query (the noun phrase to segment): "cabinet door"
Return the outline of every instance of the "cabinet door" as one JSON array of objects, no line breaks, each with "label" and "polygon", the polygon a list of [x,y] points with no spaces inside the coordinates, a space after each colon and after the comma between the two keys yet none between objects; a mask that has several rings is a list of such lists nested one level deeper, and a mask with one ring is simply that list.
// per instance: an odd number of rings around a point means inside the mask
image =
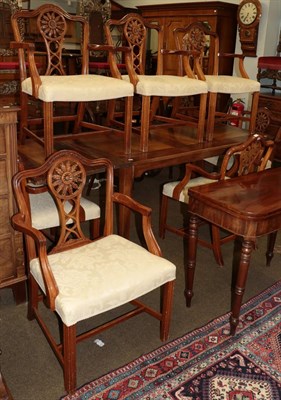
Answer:
[{"label": "cabinet door", "polygon": [[11,182],[13,176],[17,169],[17,139],[16,134],[17,110],[0,108],[0,197],[0,245],[1,249],[0,264],[0,288],[13,285],[26,280],[24,264],[23,251],[22,235],[14,230],[11,224],[11,217],[16,211]]}]

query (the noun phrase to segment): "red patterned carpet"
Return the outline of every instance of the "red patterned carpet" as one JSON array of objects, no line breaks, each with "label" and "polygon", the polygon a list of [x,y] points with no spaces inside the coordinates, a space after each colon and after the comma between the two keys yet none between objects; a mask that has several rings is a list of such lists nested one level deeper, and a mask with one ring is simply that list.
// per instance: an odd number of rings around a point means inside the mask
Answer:
[{"label": "red patterned carpet", "polygon": [[164,399],[195,400],[281,400],[281,280],[274,285],[249,301],[242,307],[241,312],[240,324],[234,337],[229,337],[229,313],[214,320],[205,326],[168,343],[163,346],[104,376],[83,386],[72,396],[65,396],[60,400],[98,400],[102,399],[115,400],[127,399],[160,400]]}]

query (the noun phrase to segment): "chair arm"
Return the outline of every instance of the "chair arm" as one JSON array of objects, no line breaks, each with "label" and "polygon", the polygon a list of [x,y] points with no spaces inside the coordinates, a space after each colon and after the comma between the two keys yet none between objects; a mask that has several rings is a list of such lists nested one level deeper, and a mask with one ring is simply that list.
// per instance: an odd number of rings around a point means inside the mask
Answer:
[{"label": "chair arm", "polygon": [[13,215],[11,219],[13,228],[25,234],[29,235],[34,241],[36,245],[43,278],[46,292],[47,303],[51,310],[55,310],[55,299],[59,292],[57,286],[56,282],[51,269],[48,262],[47,251],[47,242],[45,236],[38,230],[29,225],[26,224],[26,219],[24,214],[18,213]]},{"label": "chair arm", "polygon": [[241,54],[227,53],[218,53],[218,56],[221,57],[231,58],[235,58],[239,59],[239,65],[238,63],[239,71],[240,73],[243,78],[245,78],[249,79],[249,76],[245,69],[244,65],[244,61],[245,55]]},{"label": "chair arm", "polygon": [[[183,75],[184,74],[190,78],[194,78],[198,77],[201,80],[206,80],[200,63],[200,52],[195,50],[175,50],[161,49],[161,54],[166,55],[176,55],[181,57],[182,59],[182,63],[180,63],[179,71],[179,75]],[[191,57],[193,61],[193,69],[191,68],[190,59]],[[184,72],[182,69],[182,64],[183,66]]]},{"label": "chair arm", "polygon": [[158,256],[162,256],[161,250],[156,240],[152,230],[151,221],[151,215],[152,211],[150,207],[145,206],[128,196],[118,192],[113,193],[113,201],[119,204],[128,208],[132,211],[138,213],[142,216],[142,230],[148,250],[153,254]]},{"label": "chair arm", "polygon": [[186,185],[187,185],[191,178],[193,173],[195,173],[200,176],[205,178],[212,179],[215,181],[220,179],[220,173],[214,172],[210,173],[205,170],[202,168],[194,164],[188,163],[185,168],[185,174],[181,181],[175,186],[173,193],[173,198],[177,199],[178,200],[182,191]]},{"label": "chair arm", "polygon": [[[36,64],[34,54],[35,56],[35,45],[34,43],[26,42],[11,42],[9,47],[14,48],[19,50],[17,51],[27,51],[27,56],[30,74],[32,85],[33,97],[38,98],[39,89],[42,83],[41,80]],[[22,65],[22,59],[20,56],[20,71],[21,81],[23,81],[27,76],[26,69],[26,65],[25,61]]]},{"label": "chair arm", "polygon": [[135,87],[138,82],[137,75],[133,67],[133,61],[132,52],[130,48],[125,46],[117,46],[107,45],[89,44],[87,49],[94,51],[104,51],[108,52],[108,57],[110,69],[112,76],[119,79],[123,79],[122,78],[121,74],[118,68],[115,56],[116,53],[120,52],[124,53],[126,69],[130,79],[130,81]]}]

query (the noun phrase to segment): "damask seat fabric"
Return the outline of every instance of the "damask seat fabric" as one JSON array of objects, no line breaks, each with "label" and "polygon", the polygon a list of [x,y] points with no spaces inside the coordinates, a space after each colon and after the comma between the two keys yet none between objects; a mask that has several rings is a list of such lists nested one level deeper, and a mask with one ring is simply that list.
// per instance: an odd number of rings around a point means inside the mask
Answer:
[{"label": "damask seat fabric", "polygon": [[[181,191],[179,199],[180,202],[188,203],[189,199],[188,194],[188,189],[192,187],[198,186],[214,182],[214,180],[203,177],[197,177],[188,182],[188,183],[185,188]],[[171,198],[173,197],[173,192],[175,188],[180,182],[181,181],[172,181],[174,182],[169,182],[163,185],[163,187],[162,194]]]},{"label": "damask seat fabric", "polygon": [[[95,101],[108,100],[116,98],[131,97],[134,95],[134,86],[129,82],[101,75],[77,75],[59,76],[40,76],[42,83],[39,89],[39,99],[46,102],[65,101]],[[22,91],[28,95],[32,95],[33,91],[31,78],[27,78],[22,83]]]},{"label": "damask seat fabric", "polygon": [[240,77],[221,75],[217,76],[213,75],[205,75],[206,80],[209,92],[218,93],[227,93],[225,94],[233,93],[237,94],[242,93],[249,93],[256,92],[260,90],[260,83],[254,80]]},{"label": "damask seat fabric", "polygon": [[[208,86],[206,82],[186,77],[167,75],[156,75],[152,76],[148,75],[137,75],[138,81],[136,88],[136,93],[141,95],[148,96],[170,96],[175,97],[191,95],[196,95],[208,92]],[[128,75],[122,75],[122,79],[129,80]]]},{"label": "damask seat fabric", "polygon": [[[48,260],[59,290],[55,303],[56,311],[67,326],[71,326],[80,321],[119,306],[139,297],[166,283],[175,279],[176,271],[175,265],[163,258],[152,254],[142,247],[124,238],[113,234],[81,247],[48,256]],[[44,284],[38,259],[33,259],[30,263],[30,271],[44,293],[45,291]]]}]

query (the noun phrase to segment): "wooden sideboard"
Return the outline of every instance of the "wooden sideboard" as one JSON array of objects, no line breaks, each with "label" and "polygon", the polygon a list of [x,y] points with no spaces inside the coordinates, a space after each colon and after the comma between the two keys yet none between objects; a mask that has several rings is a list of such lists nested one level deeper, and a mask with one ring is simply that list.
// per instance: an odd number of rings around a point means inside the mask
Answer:
[{"label": "wooden sideboard", "polygon": [[[164,27],[164,42],[167,49],[175,49],[175,44],[173,34],[175,28],[188,25],[193,22],[200,21],[207,23],[212,31],[216,31],[220,39],[220,52],[234,53],[235,49],[237,26],[236,14],[237,10],[237,5],[218,1],[212,1],[210,2],[199,2],[143,6],[138,6],[143,17],[151,22],[156,22]],[[169,74],[177,74],[177,65],[173,56],[165,56],[164,65],[164,73]],[[219,71],[220,74],[232,74],[233,66],[233,59],[224,59],[220,60]],[[210,47],[208,58],[209,71],[205,71],[207,74],[211,69],[214,57],[214,51]]]},{"label": "wooden sideboard", "polygon": [[1,250],[0,263],[0,288],[11,287],[17,304],[25,301],[26,292],[25,287],[26,277],[23,250],[23,242],[22,235],[14,230],[11,225],[11,216],[16,212],[16,207],[13,195],[11,180],[17,169],[17,128],[16,130],[18,107],[0,107],[0,200],[0,246]]}]

